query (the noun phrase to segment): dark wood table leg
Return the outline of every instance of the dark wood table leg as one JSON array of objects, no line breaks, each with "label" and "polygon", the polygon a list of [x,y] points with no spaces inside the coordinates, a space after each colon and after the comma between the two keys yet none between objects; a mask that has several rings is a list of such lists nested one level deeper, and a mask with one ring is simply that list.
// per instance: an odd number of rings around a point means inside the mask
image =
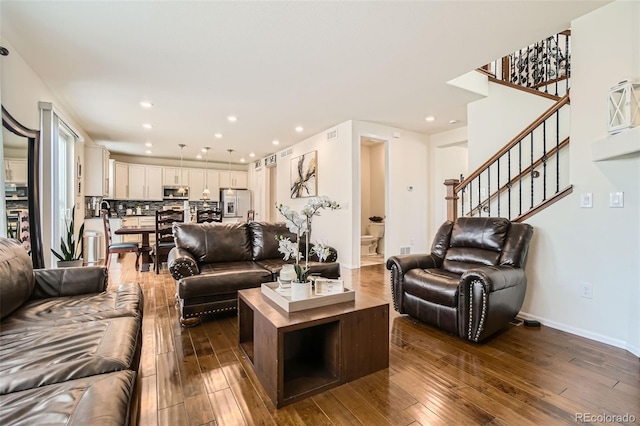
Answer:
[{"label": "dark wood table leg", "polygon": [[142,259],[141,258],[142,263],[140,267],[140,272],[148,272],[150,269],[151,258],[150,253],[152,249],[149,244],[149,233],[142,233],[142,244],[140,248]]}]

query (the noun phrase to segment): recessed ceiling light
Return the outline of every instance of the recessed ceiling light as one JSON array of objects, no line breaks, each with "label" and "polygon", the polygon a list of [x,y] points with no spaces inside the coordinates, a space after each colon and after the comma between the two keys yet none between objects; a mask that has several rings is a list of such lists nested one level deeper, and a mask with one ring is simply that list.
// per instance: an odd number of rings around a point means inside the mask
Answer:
[{"label": "recessed ceiling light", "polygon": [[248,155],[253,158],[254,156],[255,158],[255,153],[252,152]]},{"label": "recessed ceiling light", "polygon": [[455,119],[451,119],[450,121],[449,119],[449,124],[454,124],[458,122],[459,121]]},{"label": "recessed ceiling light", "polygon": [[145,152],[146,154],[150,154],[153,152],[150,150],[146,150]]},{"label": "recessed ceiling light", "polygon": [[245,162],[246,161],[245,158],[241,158],[240,161],[241,162]]},{"label": "recessed ceiling light", "polygon": [[433,116],[427,116],[426,118],[425,116],[425,121],[430,122],[431,122],[435,121],[435,117]]},{"label": "recessed ceiling light", "polygon": [[215,133],[214,136],[216,138],[222,138],[223,135],[220,133]]},{"label": "recessed ceiling light", "polygon": [[144,123],[143,125],[142,123],[142,127],[144,127],[146,129],[151,129],[153,128],[152,124],[148,123]]},{"label": "recessed ceiling light", "polygon": [[233,115],[231,115],[227,117],[228,121],[231,122],[235,122],[237,121],[237,117]]},{"label": "recessed ceiling light", "polygon": [[140,106],[144,108],[150,108],[154,105],[151,102],[147,101],[143,101],[139,102]]},{"label": "recessed ceiling light", "polygon": [[274,145],[279,145],[279,141],[277,140],[273,140],[272,143]]},{"label": "recessed ceiling light", "polygon": [[201,159],[203,157],[199,154],[197,155],[196,156],[197,159]]},{"label": "recessed ceiling light", "polygon": [[295,126],[295,131],[299,133],[303,131],[305,129],[301,126],[297,126],[296,128]]},{"label": "recessed ceiling light", "polygon": [[152,143],[151,142],[147,142],[146,141],[145,146],[150,147],[152,147]]}]

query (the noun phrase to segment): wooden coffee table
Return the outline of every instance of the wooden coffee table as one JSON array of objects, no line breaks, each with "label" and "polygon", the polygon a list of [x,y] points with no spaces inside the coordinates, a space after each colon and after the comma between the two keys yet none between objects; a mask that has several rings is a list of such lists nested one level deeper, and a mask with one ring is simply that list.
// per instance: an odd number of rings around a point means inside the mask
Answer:
[{"label": "wooden coffee table", "polygon": [[361,293],[356,293],[356,300],[287,314],[262,296],[260,287],[238,291],[238,304],[239,344],[268,395],[277,408],[385,368],[389,366],[389,304]]}]

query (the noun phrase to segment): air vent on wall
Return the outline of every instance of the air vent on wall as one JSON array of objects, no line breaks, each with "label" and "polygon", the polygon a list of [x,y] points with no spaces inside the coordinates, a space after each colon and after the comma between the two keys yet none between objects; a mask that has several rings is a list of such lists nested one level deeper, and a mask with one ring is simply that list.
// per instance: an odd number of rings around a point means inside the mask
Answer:
[{"label": "air vent on wall", "polygon": [[410,246],[406,246],[408,247],[401,247],[400,249],[400,253],[401,255],[410,254]]},{"label": "air vent on wall", "polygon": [[338,137],[338,130],[336,129],[334,129],[328,132],[327,133],[327,140],[334,139]]},{"label": "air vent on wall", "polygon": [[286,150],[281,152],[280,155],[281,158],[285,157],[292,154],[292,148],[290,148]]}]

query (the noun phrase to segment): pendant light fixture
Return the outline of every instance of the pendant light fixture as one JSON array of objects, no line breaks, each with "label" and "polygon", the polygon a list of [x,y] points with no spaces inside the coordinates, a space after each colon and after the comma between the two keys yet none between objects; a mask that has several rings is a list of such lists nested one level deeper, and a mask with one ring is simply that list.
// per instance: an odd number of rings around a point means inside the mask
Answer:
[{"label": "pendant light fixture", "polygon": [[205,185],[202,194],[202,200],[204,200],[205,201],[204,205],[206,208],[206,201],[209,200],[210,198],[210,191],[208,187],[208,181],[207,177],[208,171],[208,152],[210,148],[211,147],[204,147],[205,155]]},{"label": "pendant light fixture", "polygon": [[[229,154],[228,171],[229,185],[231,185],[232,180],[231,177],[231,155],[234,150],[232,149],[228,149],[226,150],[230,153]],[[227,194],[229,195],[233,195],[233,189],[230,187],[227,190]]]},{"label": "pendant light fixture", "polygon": [[186,190],[182,182],[183,182],[183,150],[186,145],[184,144],[179,144],[181,157],[180,166],[180,185],[178,191],[179,194],[185,194]]}]

